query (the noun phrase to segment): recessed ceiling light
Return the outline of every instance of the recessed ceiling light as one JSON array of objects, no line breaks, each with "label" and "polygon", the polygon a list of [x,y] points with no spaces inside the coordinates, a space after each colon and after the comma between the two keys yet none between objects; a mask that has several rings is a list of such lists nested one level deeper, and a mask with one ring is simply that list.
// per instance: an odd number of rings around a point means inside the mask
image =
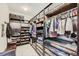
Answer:
[{"label": "recessed ceiling light", "polygon": [[23,10],[26,11],[28,10],[27,7],[22,7]]}]

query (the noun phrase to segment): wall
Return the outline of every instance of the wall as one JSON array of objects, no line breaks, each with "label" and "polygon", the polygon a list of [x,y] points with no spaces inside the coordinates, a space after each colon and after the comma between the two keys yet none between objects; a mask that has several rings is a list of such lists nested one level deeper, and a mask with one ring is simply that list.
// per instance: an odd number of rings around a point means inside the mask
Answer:
[{"label": "wall", "polygon": [[[7,22],[8,24],[9,20],[9,12],[8,8],[6,4],[2,3],[3,4],[0,4],[0,52],[6,51],[5,50],[7,46],[7,42],[6,33],[6,24],[3,22]],[[4,24],[4,27],[3,36],[2,36],[1,32],[2,34],[2,26],[1,25]]]},{"label": "wall", "polygon": [[21,13],[10,11],[8,12],[10,13],[22,16],[24,16],[24,20],[28,20],[28,18],[26,17],[27,16]]}]

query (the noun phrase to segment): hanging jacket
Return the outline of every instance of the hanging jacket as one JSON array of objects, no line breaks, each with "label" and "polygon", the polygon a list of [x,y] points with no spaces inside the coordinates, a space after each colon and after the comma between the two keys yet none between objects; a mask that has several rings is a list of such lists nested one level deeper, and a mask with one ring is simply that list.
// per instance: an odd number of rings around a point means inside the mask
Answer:
[{"label": "hanging jacket", "polygon": [[12,31],[9,23],[8,22],[6,29],[6,37],[9,38],[11,37],[12,33]]}]

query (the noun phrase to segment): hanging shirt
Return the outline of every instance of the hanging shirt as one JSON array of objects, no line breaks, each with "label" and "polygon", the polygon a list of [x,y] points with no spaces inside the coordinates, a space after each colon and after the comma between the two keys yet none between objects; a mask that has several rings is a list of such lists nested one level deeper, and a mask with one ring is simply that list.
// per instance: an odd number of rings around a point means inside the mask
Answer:
[{"label": "hanging shirt", "polygon": [[30,25],[29,33],[32,34],[32,25]]},{"label": "hanging shirt", "polygon": [[61,34],[64,34],[65,30],[65,23],[66,19],[62,19],[64,20],[61,20]]},{"label": "hanging shirt", "polygon": [[66,31],[71,31],[71,34],[73,32],[73,28],[72,19],[71,18],[67,18],[66,27]]},{"label": "hanging shirt", "polygon": [[55,21],[55,30],[58,34],[59,32],[59,28],[60,22],[60,18],[56,18]]},{"label": "hanging shirt", "polygon": [[47,30],[47,21],[44,22],[45,32],[45,36],[47,39],[47,33],[48,35]]},{"label": "hanging shirt", "polygon": [[57,18],[56,20],[56,29],[60,28],[59,27],[59,22]]},{"label": "hanging shirt", "polygon": [[8,22],[6,29],[6,37],[9,38],[12,36],[12,29],[9,23]]},{"label": "hanging shirt", "polygon": [[44,24],[45,26],[45,37],[47,38],[49,35],[49,31],[50,23],[50,19],[46,20]]},{"label": "hanging shirt", "polygon": [[62,34],[61,22],[61,19],[58,19],[58,27],[57,32],[58,34]]},{"label": "hanging shirt", "polygon": [[36,37],[36,24],[33,24],[32,35],[32,37]]},{"label": "hanging shirt", "polygon": [[52,37],[52,34],[50,33],[54,32],[54,27],[55,23],[54,22],[54,17],[53,19],[52,17],[50,26],[49,31],[49,37]]},{"label": "hanging shirt", "polygon": [[73,31],[76,32],[77,30],[77,16],[73,17]]}]

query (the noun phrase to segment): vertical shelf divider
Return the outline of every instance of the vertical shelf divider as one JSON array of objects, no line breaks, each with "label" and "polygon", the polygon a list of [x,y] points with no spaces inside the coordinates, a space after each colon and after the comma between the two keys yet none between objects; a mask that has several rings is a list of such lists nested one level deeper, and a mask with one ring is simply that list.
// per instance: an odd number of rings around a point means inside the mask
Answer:
[{"label": "vertical shelf divider", "polygon": [[78,15],[77,20],[78,24],[77,22],[77,37],[78,35],[77,39],[78,43],[77,41],[77,54],[79,57],[79,3],[77,3],[78,11],[77,10]]}]

